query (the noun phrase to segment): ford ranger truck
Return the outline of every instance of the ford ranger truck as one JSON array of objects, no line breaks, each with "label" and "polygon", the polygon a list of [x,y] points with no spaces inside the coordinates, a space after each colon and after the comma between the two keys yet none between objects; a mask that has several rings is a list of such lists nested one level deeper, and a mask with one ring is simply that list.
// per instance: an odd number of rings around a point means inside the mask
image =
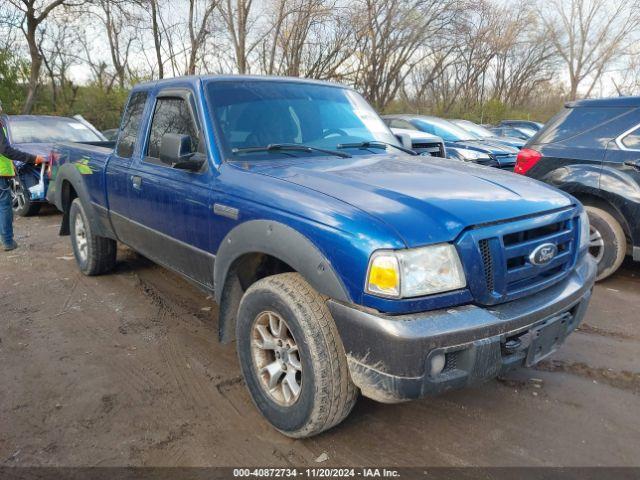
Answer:
[{"label": "ford ranger truck", "polygon": [[589,223],[581,204],[571,196],[536,181],[488,167],[423,156],[407,151],[363,98],[352,89],[328,83],[288,78],[214,76],[170,79],[135,86],[126,106],[115,148],[68,143],[53,148],[49,199],[63,212],[61,234],[69,235],[79,268],[86,275],[104,274],[115,266],[118,241],[179,274],[213,295],[219,306],[218,332],[221,342],[235,342],[244,381],[257,408],[274,427],[290,437],[306,437],[333,427],[349,414],[359,393],[381,402],[407,401],[486,381],[515,366],[532,366],[556,350],[582,319],[590,299],[596,268],[588,253]]}]

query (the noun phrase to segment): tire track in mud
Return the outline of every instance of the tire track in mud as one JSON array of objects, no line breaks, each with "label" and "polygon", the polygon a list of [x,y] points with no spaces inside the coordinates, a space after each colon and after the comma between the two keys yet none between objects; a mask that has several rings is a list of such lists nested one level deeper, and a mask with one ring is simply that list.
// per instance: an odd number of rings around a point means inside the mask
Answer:
[{"label": "tire track in mud", "polygon": [[613,387],[631,392],[636,395],[640,395],[640,373],[636,373],[627,371],[618,371],[611,369],[593,367],[581,362],[567,362],[559,360],[545,360],[536,365],[535,370],[556,373],[554,372],[568,373],[606,384]]},{"label": "tire track in mud", "polygon": [[[184,346],[178,339],[184,338],[181,334],[178,338],[165,337],[160,345],[160,355],[165,366],[169,383],[173,384],[188,407],[209,408],[216,393],[241,416],[243,415],[226,393],[243,381],[240,375],[229,377],[218,374],[215,368],[216,362],[209,357],[199,358],[197,350],[190,349],[193,345]],[[164,322],[174,322],[174,327],[184,326],[189,336],[195,335],[194,331],[202,327],[209,333],[204,340],[212,343],[216,342],[215,329],[215,321],[211,321],[212,312],[203,315],[198,303],[189,303],[191,300],[175,296],[167,295],[151,281],[136,273],[136,287],[156,307]],[[163,271],[158,273],[167,284],[176,284],[176,279]],[[173,327],[172,334],[180,333]],[[207,354],[211,356],[211,351],[207,348]],[[203,303],[206,295],[202,293]]]},{"label": "tire track in mud", "polygon": [[640,340],[640,337],[638,337],[620,332],[616,332],[604,329],[585,323],[581,323],[578,327],[576,331],[586,334],[596,335],[605,337],[618,339],[625,340]]}]

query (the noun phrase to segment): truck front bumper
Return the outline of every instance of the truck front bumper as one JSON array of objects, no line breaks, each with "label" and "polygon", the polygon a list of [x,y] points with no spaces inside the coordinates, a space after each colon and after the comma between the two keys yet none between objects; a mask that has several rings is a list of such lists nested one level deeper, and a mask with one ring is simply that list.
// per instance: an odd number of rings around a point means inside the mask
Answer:
[{"label": "truck front bumper", "polygon": [[390,316],[357,308],[330,300],[329,306],[344,344],[352,379],[364,395],[378,401],[392,403],[414,399],[482,382],[516,366],[531,366],[555,351],[582,320],[589,302],[596,275],[596,264],[589,255],[584,255],[569,276],[559,283],[532,296],[500,305],[485,307],[471,305],[410,315]]}]

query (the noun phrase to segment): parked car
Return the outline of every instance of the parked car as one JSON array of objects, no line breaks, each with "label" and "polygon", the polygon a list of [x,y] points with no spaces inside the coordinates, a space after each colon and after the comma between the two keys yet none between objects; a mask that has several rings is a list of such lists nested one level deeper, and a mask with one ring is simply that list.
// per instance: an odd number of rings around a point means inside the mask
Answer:
[{"label": "parked car", "polygon": [[119,131],[119,129],[115,128],[117,129],[111,129],[105,130],[101,132],[104,137],[109,141],[116,141]]},{"label": "parked car", "polygon": [[511,127],[515,128],[533,130],[535,133],[543,128],[544,124],[540,122],[525,120],[502,120],[498,125],[498,127]]},{"label": "parked car", "polygon": [[500,137],[505,137],[522,139],[526,142],[536,134],[536,131],[528,128],[520,127],[492,127],[488,128],[494,135]]},{"label": "parked car", "polygon": [[584,100],[567,104],[527,145],[520,153],[515,172],[544,181],[572,194],[585,205],[591,222],[591,237],[590,250],[598,264],[598,279],[607,278],[618,269],[626,255],[631,255],[636,261],[640,261],[640,97],[628,97],[596,100]]},{"label": "parked car", "polygon": [[[64,141],[89,142],[100,142],[105,140],[100,133],[88,127],[84,122],[73,118],[38,115],[2,115],[2,123],[6,126],[8,142],[14,147],[29,153],[36,155],[48,156],[55,142]],[[18,174],[12,182],[12,197],[14,214],[21,216],[31,216],[37,214],[45,200],[44,196],[35,197],[29,189],[39,184],[42,172],[40,167],[19,162],[15,162]],[[45,193],[48,186],[48,177],[44,178]]]},{"label": "parked car", "polygon": [[[101,132],[90,122],[81,115],[77,114],[72,117],[72,118],[83,124],[92,131],[99,137],[102,138],[103,136]],[[105,136],[102,141],[106,140]]]},{"label": "parked car", "polygon": [[460,127],[479,138],[489,142],[496,143],[500,145],[505,145],[519,149],[523,147],[526,142],[522,138],[503,136],[499,136],[488,129],[468,120],[458,119],[450,120],[450,121]]},{"label": "parked car", "polygon": [[447,156],[446,148],[444,142],[440,137],[413,130],[391,128],[391,131],[398,137],[405,135],[409,137],[411,141],[411,149],[421,155],[433,156],[437,157],[446,158]]},{"label": "parked car", "polygon": [[226,342],[235,339],[243,378],[258,409],[278,430],[291,437],[306,437],[335,426],[350,413],[359,392],[381,402],[398,402],[475,384],[516,366],[532,366],[555,350],[584,317],[595,277],[595,261],[587,254],[589,223],[580,203],[564,192],[506,172],[434,157],[418,157],[403,148],[374,110],[352,89],[323,82],[287,78],[221,76],[168,79],[136,86],[129,97],[116,149],[69,143],[55,145],[49,198],[63,213],[61,234],[68,234],[80,271],[89,276],[105,273],[115,266],[118,241],[190,279],[219,302],[219,337]]},{"label": "parked car", "polygon": [[[457,154],[464,160],[484,165],[497,167],[512,170],[515,164],[518,149],[504,145],[500,145],[481,139],[460,127],[446,120],[435,117],[419,115],[387,115],[382,118],[389,127],[418,131],[441,137],[444,141],[449,156],[456,158]],[[469,156],[468,152],[473,152]]]}]

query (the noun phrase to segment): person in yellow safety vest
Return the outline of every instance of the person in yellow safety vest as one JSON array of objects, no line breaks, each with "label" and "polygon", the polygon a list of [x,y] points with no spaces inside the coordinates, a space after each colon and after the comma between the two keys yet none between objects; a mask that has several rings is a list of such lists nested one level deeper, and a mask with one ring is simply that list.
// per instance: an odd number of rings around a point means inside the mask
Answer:
[{"label": "person in yellow safety vest", "polygon": [[[13,237],[13,215],[11,193],[12,180],[16,173],[15,167],[12,161],[19,161],[38,165],[42,164],[45,160],[42,156],[35,156],[25,152],[12,148],[8,142],[5,126],[0,122],[0,238],[4,251],[10,251],[16,249],[17,245]],[[2,112],[2,105],[0,102],[0,115]]]}]

